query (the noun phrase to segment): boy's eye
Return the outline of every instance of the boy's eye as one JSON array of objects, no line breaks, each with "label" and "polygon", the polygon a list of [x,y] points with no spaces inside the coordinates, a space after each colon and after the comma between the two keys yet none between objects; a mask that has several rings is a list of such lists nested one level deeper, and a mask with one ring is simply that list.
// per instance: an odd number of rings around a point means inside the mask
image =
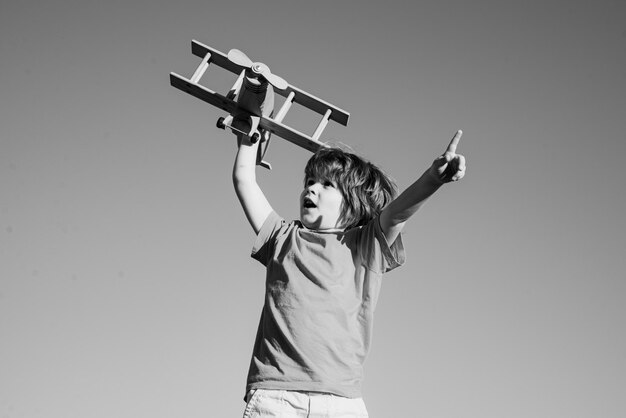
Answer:
[{"label": "boy's eye", "polygon": [[[329,180],[319,180],[320,183],[325,187],[329,187],[336,188],[336,184],[333,181]],[[313,185],[318,182],[318,180],[311,178],[310,178],[305,181],[305,186],[309,186]]]}]

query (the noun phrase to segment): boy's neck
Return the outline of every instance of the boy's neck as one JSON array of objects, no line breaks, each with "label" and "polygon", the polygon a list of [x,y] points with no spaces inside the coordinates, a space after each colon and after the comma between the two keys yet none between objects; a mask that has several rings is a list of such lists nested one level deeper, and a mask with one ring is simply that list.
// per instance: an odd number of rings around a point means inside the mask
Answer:
[{"label": "boy's neck", "polygon": [[302,224],[303,227],[309,231],[319,233],[340,233],[345,232],[346,228],[335,228],[323,229],[319,229],[309,228]]}]

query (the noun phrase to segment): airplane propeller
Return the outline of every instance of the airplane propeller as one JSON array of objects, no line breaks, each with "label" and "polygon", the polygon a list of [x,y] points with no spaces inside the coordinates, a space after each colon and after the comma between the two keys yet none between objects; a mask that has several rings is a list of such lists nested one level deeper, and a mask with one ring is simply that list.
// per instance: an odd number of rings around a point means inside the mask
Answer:
[{"label": "airplane propeller", "polygon": [[276,88],[280,90],[284,90],[288,88],[288,83],[283,78],[271,73],[271,72],[268,66],[262,63],[254,63],[246,54],[239,50],[235,49],[231,49],[227,55],[229,60],[235,64],[253,71],[253,72],[262,76],[271,84]]}]

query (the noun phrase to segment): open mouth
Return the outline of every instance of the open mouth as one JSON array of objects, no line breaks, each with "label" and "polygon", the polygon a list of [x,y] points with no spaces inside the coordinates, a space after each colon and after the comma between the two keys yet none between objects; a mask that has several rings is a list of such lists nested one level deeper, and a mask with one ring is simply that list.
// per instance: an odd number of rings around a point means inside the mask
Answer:
[{"label": "open mouth", "polygon": [[316,206],[314,202],[310,199],[308,198],[304,198],[303,201],[303,207],[306,208],[315,208]]}]

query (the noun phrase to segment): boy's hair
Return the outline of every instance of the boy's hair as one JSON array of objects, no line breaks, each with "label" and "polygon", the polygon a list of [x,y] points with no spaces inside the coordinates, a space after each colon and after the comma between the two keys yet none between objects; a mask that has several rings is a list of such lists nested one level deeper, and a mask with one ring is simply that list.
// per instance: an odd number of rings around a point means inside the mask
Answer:
[{"label": "boy's hair", "polygon": [[364,225],[379,214],[385,206],[393,200],[397,192],[397,188],[394,180],[373,164],[354,154],[337,148],[322,148],[309,159],[305,168],[305,179],[312,178],[322,180],[329,180],[335,182],[343,196],[344,202],[341,212],[341,217],[347,229]]}]

